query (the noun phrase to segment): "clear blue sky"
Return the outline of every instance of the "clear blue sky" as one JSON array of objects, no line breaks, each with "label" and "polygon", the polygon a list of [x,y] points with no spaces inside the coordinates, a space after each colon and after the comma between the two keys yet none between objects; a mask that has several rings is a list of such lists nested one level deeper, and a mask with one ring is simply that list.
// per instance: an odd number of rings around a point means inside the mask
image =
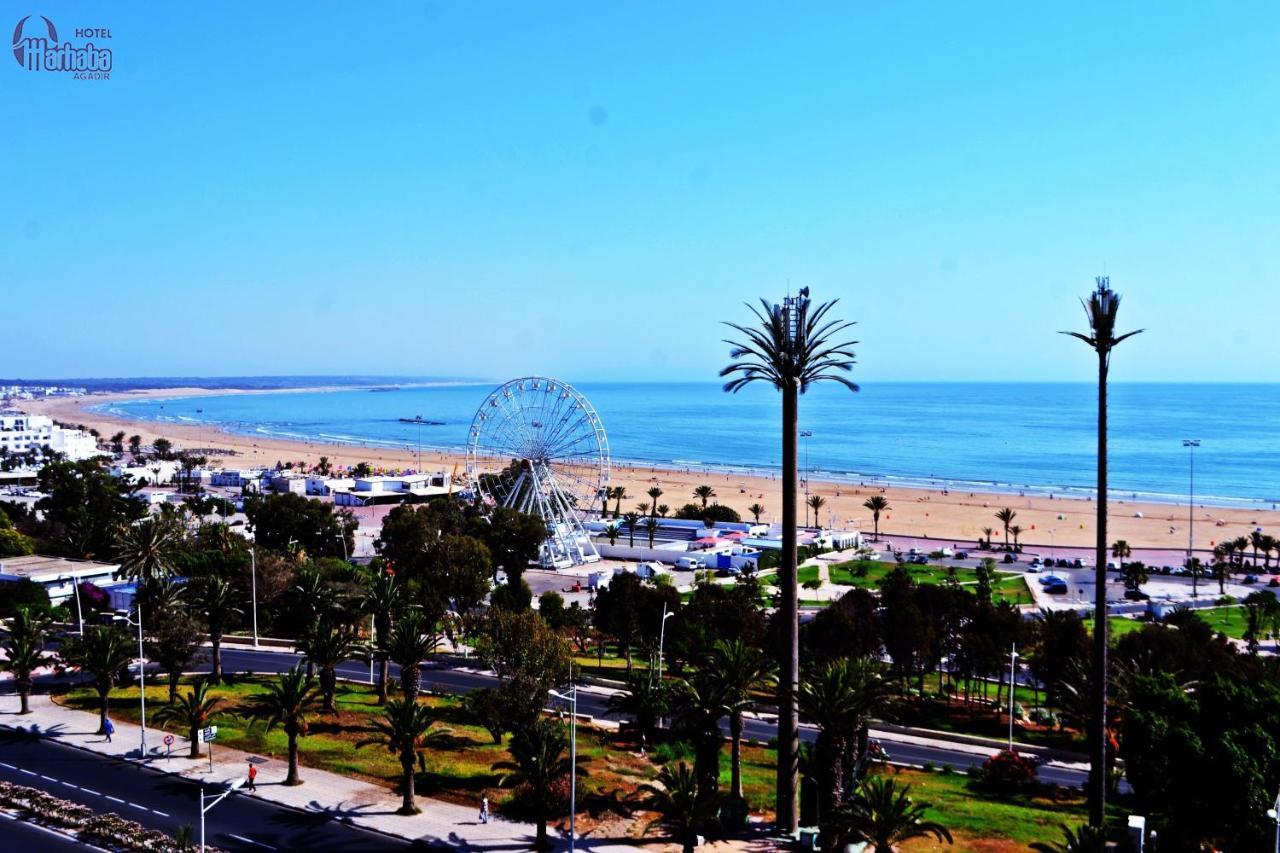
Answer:
[{"label": "clear blue sky", "polygon": [[1092,365],[1082,345],[1052,333],[1084,322],[1076,299],[1104,269],[1126,298],[1124,325],[1150,328],[1116,359],[1116,379],[1280,381],[1280,5],[1260,3],[855,3],[457,2],[386,4],[365,15],[342,3],[131,4],[3,0],[3,33],[25,13],[49,14],[64,36],[77,26],[110,27],[116,67],[109,82],[84,82],[26,71],[0,53],[1,142],[8,202],[1,207],[0,376],[346,373],[466,375],[495,378],[539,371],[574,379],[711,378],[726,357],[719,320],[745,318],[740,300],[807,285],[857,321],[862,379],[1090,379]]}]

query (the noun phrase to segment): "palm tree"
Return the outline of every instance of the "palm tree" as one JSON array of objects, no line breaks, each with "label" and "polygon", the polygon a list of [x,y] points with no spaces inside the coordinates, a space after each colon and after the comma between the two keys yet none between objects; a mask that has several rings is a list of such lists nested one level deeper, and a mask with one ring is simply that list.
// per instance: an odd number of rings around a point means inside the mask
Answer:
[{"label": "palm tree", "polygon": [[364,609],[373,615],[373,633],[372,641],[375,655],[379,663],[378,690],[377,704],[386,705],[389,679],[389,658],[387,652],[387,646],[392,627],[392,614],[401,607],[403,599],[403,591],[394,573],[387,569],[378,573],[365,592],[364,601]]},{"label": "palm tree", "polygon": [[743,800],[741,773],[741,745],[745,712],[756,707],[756,695],[775,685],[776,663],[763,651],[739,639],[730,641],[718,641],[699,665],[716,685],[721,704],[729,715],[731,750],[731,784],[730,796],[738,800]]},{"label": "palm tree", "polygon": [[616,544],[617,537],[620,535],[620,526],[615,522],[611,522],[604,528],[604,532],[609,541],[611,546]]},{"label": "palm tree", "polygon": [[716,497],[716,493],[711,485],[700,485],[693,490],[693,495],[701,500],[701,506],[704,511],[707,507],[709,499]]},{"label": "palm tree", "polygon": [[645,673],[634,672],[627,678],[627,690],[613,693],[608,697],[607,708],[612,713],[632,718],[642,754],[657,728],[661,719],[668,711],[667,691],[664,684],[656,679],[654,672],[650,670]]},{"label": "palm tree", "polygon": [[670,509],[668,505],[664,504],[659,504],[656,508],[656,512],[659,517],[666,517]]},{"label": "palm tree", "polygon": [[637,504],[637,513],[641,516],[648,516],[650,513],[650,504],[647,502],[641,502]]},{"label": "palm tree", "polygon": [[402,691],[406,699],[413,700],[418,696],[421,680],[421,663],[434,652],[437,638],[435,631],[421,611],[414,609],[407,612],[396,622],[389,635],[386,651],[387,656],[400,667]]},{"label": "palm tree", "polygon": [[297,644],[297,651],[318,669],[323,711],[332,714],[338,713],[335,702],[336,690],[336,667],[342,663],[353,658],[367,657],[367,653],[351,625],[334,622],[331,618],[323,618],[311,626]]},{"label": "palm tree", "polygon": [[760,517],[765,511],[765,507],[758,503],[754,503],[748,507],[747,510],[753,517],[755,525],[760,523]]},{"label": "palm tree", "polygon": [[1256,571],[1258,564],[1258,560],[1259,550],[1264,546],[1264,535],[1260,530],[1255,530],[1250,533],[1249,539],[1249,543],[1253,550],[1253,567]]},{"label": "palm tree", "polygon": [[1003,523],[1005,543],[1005,549],[1009,551],[1009,544],[1010,528],[1013,521],[1017,515],[1017,511],[1007,507],[998,511],[995,515],[996,519]]},{"label": "palm tree", "polygon": [[830,818],[844,802],[848,791],[857,778],[859,765],[865,757],[869,744],[868,730],[872,717],[883,712],[890,702],[890,688],[877,664],[870,658],[845,658],[828,663],[810,674],[801,684],[800,705],[805,717],[820,728],[813,750],[813,768],[819,787],[819,816]]},{"label": "palm tree", "polygon": [[1009,531],[1013,538],[1013,546],[1015,551],[1020,550],[1019,541],[1020,534],[1023,532],[1023,528],[1018,525],[1012,525],[1009,530]]},{"label": "palm tree", "polygon": [[1129,558],[1132,554],[1132,548],[1126,540],[1121,539],[1114,542],[1111,547],[1111,554],[1123,567],[1123,561]]},{"label": "palm tree", "polygon": [[863,502],[863,506],[872,512],[874,532],[873,536],[876,541],[879,541],[879,534],[878,529],[881,513],[890,509],[890,505],[887,499],[881,495],[873,495]]},{"label": "palm tree", "polygon": [[866,842],[874,853],[893,853],[898,845],[911,839],[930,837],[951,844],[953,840],[948,830],[939,823],[924,819],[930,804],[916,803],[909,796],[911,784],[899,789],[893,779],[876,775],[863,782],[856,794],[833,816],[834,846],[828,849],[837,849],[847,843]]},{"label": "palm tree", "polygon": [[32,616],[26,608],[20,608],[11,623],[8,638],[4,645],[5,657],[0,663],[0,671],[13,672],[15,688],[20,698],[20,714],[30,714],[29,699],[33,684],[32,674],[38,669],[53,663],[53,659],[43,653],[44,633],[44,621]]},{"label": "palm tree", "polygon": [[204,618],[210,636],[212,664],[211,683],[217,684],[221,683],[222,673],[221,645],[224,634],[234,617],[242,612],[240,605],[240,592],[220,575],[211,575],[195,584],[195,606]]},{"label": "palm tree", "polygon": [[88,627],[82,636],[70,638],[62,644],[60,653],[65,663],[81,671],[91,674],[99,698],[100,726],[98,734],[105,734],[110,691],[116,686],[118,673],[133,661],[134,648],[131,638],[119,629],[105,626]]},{"label": "palm tree", "polygon": [[660,817],[655,823],[660,823],[670,831],[682,845],[682,853],[693,853],[700,828],[714,820],[715,814],[715,798],[699,793],[695,773],[684,761],[680,761],[677,768],[673,769],[669,764],[662,767],[655,784],[644,784],[639,789],[647,795],[642,802],[646,809],[656,812]]},{"label": "palm tree", "polygon": [[305,735],[308,729],[308,716],[316,710],[318,687],[301,666],[296,666],[265,684],[265,692],[253,695],[249,701],[245,716],[253,722],[264,721],[267,732],[278,725],[282,727],[288,739],[288,772],[284,784],[290,786],[302,784],[298,774],[298,737]]},{"label": "palm tree", "polygon": [[654,508],[654,512],[656,512],[657,501],[664,493],[660,487],[654,486],[647,490],[647,493],[651,500],[650,505]]},{"label": "palm tree", "polygon": [[822,527],[819,518],[819,513],[822,508],[826,504],[826,500],[823,496],[814,494],[807,501],[807,506],[813,510],[814,518],[814,527]]},{"label": "palm tree", "polygon": [[1060,827],[1063,835],[1063,841],[1059,843],[1051,843],[1037,842],[1031,844],[1030,849],[1039,853],[1104,853],[1107,849],[1107,839],[1105,829],[1088,826],[1082,826],[1074,830],[1064,824]]},{"label": "palm tree", "polygon": [[612,496],[615,501],[614,518],[618,518],[620,513],[620,507],[622,500],[626,498],[626,488],[623,486],[618,486],[612,490],[613,492]]},{"label": "palm tree", "polygon": [[383,717],[372,722],[372,730],[375,734],[356,743],[357,748],[372,745],[382,746],[399,759],[402,771],[402,784],[403,802],[398,814],[411,815],[421,812],[415,801],[415,764],[425,770],[425,752],[430,748],[443,742],[445,732],[431,730],[436,721],[432,709],[413,700],[393,699],[387,703]]},{"label": "palm tree", "polygon": [[730,322],[728,326],[743,337],[741,341],[729,341],[731,363],[721,371],[721,377],[731,377],[723,389],[732,394],[755,382],[767,383],[782,393],[782,548],[779,564],[780,607],[777,616],[782,622],[781,666],[778,686],[777,827],[786,834],[794,833],[798,826],[797,791],[799,640],[798,616],[797,553],[798,411],[799,397],[818,381],[835,381],[855,392],[858,386],[841,374],[850,371],[854,363],[853,342],[835,342],[852,324],[826,318],[837,301],[825,302],[812,309],[807,287],[795,298],[788,297],[780,307],[761,299],[761,308],[750,307],[757,325],[750,327]]},{"label": "palm tree", "polygon": [[141,520],[121,527],[116,536],[115,546],[117,558],[125,574],[145,585],[155,579],[168,576],[173,570],[173,562],[181,536],[181,531],[173,522],[161,517],[149,516]]},{"label": "palm tree", "polygon": [[1110,353],[1116,345],[1142,330],[1116,335],[1116,321],[1121,298],[1109,287],[1109,277],[1096,278],[1097,289],[1084,305],[1091,333],[1065,332],[1091,346],[1098,358],[1097,456],[1097,507],[1095,571],[1094,645],[1093,710],[1090,735],[1089,820],[1091,826],[1101,827],[1105,820],[1108,728],[1107,719],[1107,663],[1108,631],[1106,593],[1106,564],[1108,483],[1107,460],[1107,394]]},{"label": "palm tree", "polygon": [[656,533],[660,530],[661,525],[655,517],[650,516],[643,521],[641,525],[645,530],[647,534],[649,547],[653,548]]},{"label": "palm tree", "polygon": [[200,757],[199,732],[207,726],[216,713],[216,709],[223,702],[220,698],[208,696],[209,682],[202,678],[196,678],[187,694],[180,696],[177,702],[163,706],[156,712],[154,719],[160,723],[172,721],[183,725],[187,730],[190,742],[190,758]]},{"label": "palm tree", "polygon": [[[990,527],[981,528],[985,538],[985,548],[990,549],[991,539],[994,532],[994,529]],[[980,545],[984,544],[980,540]]]},{"label": "palm tree", "polygon": [[627,527],[629,536],[629,547],[634,547],[634,533],[640,519],[640,515],[635,512],[629,512],[623,516],[623,520]]},{"label": "palm tree", "polygon": [[[536,849],[545,850],[550,848],[547,837],[546,825],[553,802],[552,786],[567,776],[572,769],[565,753],[568,745],[563,725],[550,719],[538,718],[514,733],[509,743],[510,760],[493,763],[492,769],[506,771],[500,781],[501,785],[526,785],[529,789],[536,822]],[[576,771],[578,775],[587,775],[580,766]]]}]

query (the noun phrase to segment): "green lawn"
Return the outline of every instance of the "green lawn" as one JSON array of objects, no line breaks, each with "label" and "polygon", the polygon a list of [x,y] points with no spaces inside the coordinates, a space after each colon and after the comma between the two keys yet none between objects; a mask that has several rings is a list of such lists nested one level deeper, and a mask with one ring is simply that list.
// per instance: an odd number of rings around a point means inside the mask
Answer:
[{"label": "green lawn", "polygon": [[[900,565],[896,563],[860,560],[829,565],[828,574],[833,584],[865,588],[875,590],[879,581]],[[1015,604],[1030,603],[1032,599],[1022,573],[1006,573],[997,571],[992,591],[996,600],[1005,599]],[[947,565],[931,564],[925,566],[905,564],[901,565],[918,584],[939,584],[947,581],[949,574]],[[959,584],[971,587],[977,583],[976,569],[955,567],[955,575]],[[798,571],[798,583],[817,581],[819,566],[803,566]]]},{"label": "green lawn", "polygon": [[[1243,639],[1247,630],[1247,613],[1245,607],[1238,605],[1231,605],[1210,608],[1198,609],[1194,612],[1209,625],[1215,633],[1221,632],[1232,638]],[[1122,636],[1139,630],[1148,623],[1140,620],[1122,617],[1110,617],[1108,621],[1112,636]]]},{"label": "green lawn", "polygon": [[[1075,820],[1083,811],[1076,791],[998,798],[972,786],[963,775],[901,771],[901,781],[913,783],[913,796],[933,804],[930,814],[957,833],[957,850],[1013,850],[1001,845],[1053,839],[1060,820]],[[422,701],[436,709],[441,727],[451,735],[444,745],[426,752],[424,769],[417,774],[418,794],[472,805],[484,793],[501,809],[513,792],[500,786],[491,764],[507,758],[505,744],[496,745],[484,730],[470,724],[454,697],[425,697]],[[379,712],[369,685],[340,683],[337,695],[338,715],[314,714],[308,734],[300,740],[300,763],[395,788],[399,775],[398,761],[377,746],[357,750],[355,743],[367,734],[370,719]],[[689,747],[680,743],[659,743],[644,758],[610,732],[580,727],[578,747],[589,775],[579,782],[579,795],[587,804],[595,795],[633,797],[639,785],[654,778],[662,761],[693,759]],[[233,679],[210,692],[223,700],[223,713],[212,722],[220,728],[216,749],[229,747],[278,759],[262,768],[264,782],[283,775],[287,741],[282,731],[253,726],[233,712],[263,688],[261,678]],[[743,777],[746,796],[756,812],[767,817],[773,808],[775,752],[767,746],[743,745]],[[116,719],[137,721],[137,687],[113,690],[109,711]],[[79,687],[57,696],[59,703],[88,711],[96,706],[96,694]],[[168,700],[166,687],[148,686],[148,722],[156,726],[152,714]],[[721,754],[721,783],[729,785],[728,744]],[[578,822],[585,829],[591,823],[584,811]],[[188,761],[184,749],[172,761]],[[186,735],[171,723],[163,728]]]}]

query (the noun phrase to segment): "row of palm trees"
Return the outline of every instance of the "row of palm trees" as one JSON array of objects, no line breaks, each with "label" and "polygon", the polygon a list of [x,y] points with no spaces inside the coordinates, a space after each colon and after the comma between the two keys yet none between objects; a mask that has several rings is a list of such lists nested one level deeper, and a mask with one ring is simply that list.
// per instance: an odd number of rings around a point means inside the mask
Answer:
[{"label": "row of palm trees", "polygon": [[[781,594],[778,616],[782,623],[782,642],[777,693],[778,712],[777,826],[788,835],[797,830],[799,652],[796,525],[797,515],[799,397],[816,383],[830,380],[856,392],[858,386],[847,377],[855,362],[852,342],[845,337],[853,323],[830,319],[837,300],[814,305],[806,287],[795,297],[788,296],[780,306],[761,299],[759,307],[748,305],[754,317],[753,324],[726,323],[736,334],[730,345],[730,362],[721,372],[726,392],[733,393],[760,382],[781,392],[782,504],[782,546],[778,576]],[[1105,819],[1107,724],[1106,680],[1107,667],[1106,570],[1107,462],[1107,388],[1111,353],[1115,346],[1139,332],[1116,333],[1120,295],[1111,290],[1108,277],[1098,277],[1095,291],[1083,302],[1089,326],[1088,333],[1066,332],[1092,348],[1098,358],[1096,582],[1093,719],[1090,734],[1090,824],[1101,828]],[[1006,546],[1012,529],[1012,514],[1006,524]]]}]

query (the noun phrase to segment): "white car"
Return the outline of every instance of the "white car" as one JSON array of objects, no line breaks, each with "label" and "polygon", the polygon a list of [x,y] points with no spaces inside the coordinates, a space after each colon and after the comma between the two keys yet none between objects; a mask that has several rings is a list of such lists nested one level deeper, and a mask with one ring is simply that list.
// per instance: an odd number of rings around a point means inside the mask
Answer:
[{"label": "white car", "polygon": [[698,557],[694,556],[683,556],[678,559],[676,563],[677,567],[687,570],[699,570],[706,567],[705,561]]}]

